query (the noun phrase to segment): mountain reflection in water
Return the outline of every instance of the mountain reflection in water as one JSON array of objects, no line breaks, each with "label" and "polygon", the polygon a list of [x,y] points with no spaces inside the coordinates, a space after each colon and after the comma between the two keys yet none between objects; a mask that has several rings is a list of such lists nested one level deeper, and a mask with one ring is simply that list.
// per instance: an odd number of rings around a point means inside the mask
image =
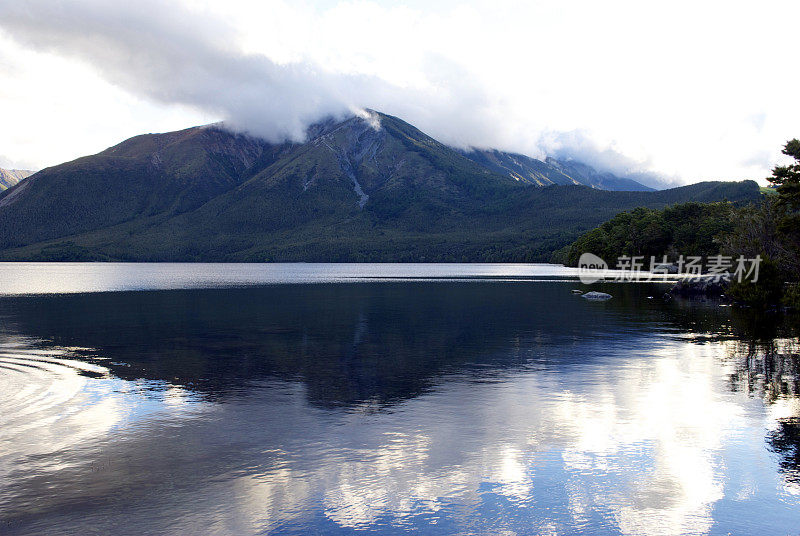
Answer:
[{"label": "mountain reflection in water", "polygon": [[421,530],[426,533],[537,534],[785,534],[800,527],[800,465],[798,461],[798,347],[795,331],[781,319],[758,319],[716,304],[663,303],[658,285],[606,285],[614,300],[593,304],[570,294],[575,282],[403,282],[272,286],[248,288],[4,297],[0,302],[0,534],[111,532],[117,534],[241,534]]}]

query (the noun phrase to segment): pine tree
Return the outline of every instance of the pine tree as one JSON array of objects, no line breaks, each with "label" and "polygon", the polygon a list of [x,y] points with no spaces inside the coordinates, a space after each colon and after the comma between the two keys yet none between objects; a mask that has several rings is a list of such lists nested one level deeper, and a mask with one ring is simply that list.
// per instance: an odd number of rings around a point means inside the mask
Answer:
[{"label": "pine tree", "polygon": [[773,169],[773,176],[768,180],[777,186],[778,198],[778,203],[785,212],[780,219],[778,229],[783,236],[786,248],[790,254],[788,258],[792,259],[789,277],[797,280],[800,276],[800,140],[792,139],[786,143],[782,152],[794,159],[795,163],[785,166],[778,166]]},{"label": "pine tree", "polygon": [[785,144],[782,153],[793,158],[796,163],[785,166],[778,166],[773,169],[773,177],[769,178],[770,183],[776,184],[781,203],[785,204],[789,209],[794,210],[800,209],[800,140],[796,139],[792,139]]}]

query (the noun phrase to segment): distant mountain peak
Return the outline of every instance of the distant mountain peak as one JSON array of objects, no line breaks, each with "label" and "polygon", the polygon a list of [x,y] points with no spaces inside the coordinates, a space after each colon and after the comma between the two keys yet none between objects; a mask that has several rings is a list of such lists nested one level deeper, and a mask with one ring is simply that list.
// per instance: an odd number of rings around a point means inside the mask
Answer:
[{"label": "distant mountain peak", "polygon": [[492,149],[473,149],[462,153],[468,158],[486,167],[494,172],[509,176],[520,182],[536,186],[563,185],[583,185],[598,189],[623,191],[648,191],[653,189],[630,179],[616,176],[612,173],[600,172],[588,165],[571,159],[567,160],[561,160],[548,156],[543,160],[536,159],[525,155]]},{"label": "distant mountain peak", "polygon": [[33,174],[34,172],[29,170],[13,169],[4,169],[0,168],[0,191],[4,190],[13,186]]}]

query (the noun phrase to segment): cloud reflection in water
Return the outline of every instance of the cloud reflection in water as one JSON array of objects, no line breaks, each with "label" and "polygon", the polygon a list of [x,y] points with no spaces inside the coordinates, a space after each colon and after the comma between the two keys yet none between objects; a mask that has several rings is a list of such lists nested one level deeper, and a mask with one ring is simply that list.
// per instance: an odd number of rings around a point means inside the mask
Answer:
[{"label": "cloud reflection in water", "polygon": [[[758,367],[734,341],[707,338],[697,343],[664,327],[660,308],[638,323],[629,317],[626,302],[597,306],[580,301],[564,303],[565,315],[585,320],[578,328],[555,318],[552,325],[531,325],[533,296],[547,303],[549,287],[542,283],[517,305],[514,298],[529,287],[494,286],[488,294],[468,286],[426,287],[427,296],[403,286],[390,290],[343,288],[293,291],[293,302],[274,289],[241,313],[194,319],[199,335],[172,321],[195,309],[194,294],[170,299],[174,311],[146,306],[150,297],[63,298],[63,305],[133,312],[112,319],[132,332],[122,345],[123,331],[112,335],[48,322],[17,307],[20,330],[30,334],[55,333],[61,343],[95,342],[93,351],[85,352],[19,338],[2,352],[12,369],[0,369],[0,380],[32,401],[36,417],[13,420],[13,434],[0,440],[0,502],[9,534],[32,534],[56,525],[66,532],[79,533],[87,526],[120,534],[229,534],[376,531],[418,528],[428,533],[555,534],[578,532],[632,535],[758,533],[766,519],[778,532],[798,525],[800,500],[792,470],[764,439],[800,414],[788,364]],[[401,331],[419,310],[447,304],[447,310],[425,311],[439,322]],[[382,397],[386,377],[406,382],[407,395]],[[268,311],[277,299],[314,308],[281,309],[282,325]],[[20,381],[19,356],[46,361]],[[450,341],[449,363],[435,363],[436,340]],[[487,312],[472,325],[468,319],[473,299]],[[781,370],[781,376],[752,378],[751,370]],[[221,292],[213,310],[226,312],[229,294]],[[185,377],[174,377],[171,361],[179,360]],[[2,398],[4,408],[26,408],[14,399]],[[326,375],[351,382],[345,387],[325,382]],[[92,368],[86,372],[68,366],[75,361]],[[375,292],[386,292],[390,300],[375,302]],[[276,357],[285,348],[289,357]]]}]

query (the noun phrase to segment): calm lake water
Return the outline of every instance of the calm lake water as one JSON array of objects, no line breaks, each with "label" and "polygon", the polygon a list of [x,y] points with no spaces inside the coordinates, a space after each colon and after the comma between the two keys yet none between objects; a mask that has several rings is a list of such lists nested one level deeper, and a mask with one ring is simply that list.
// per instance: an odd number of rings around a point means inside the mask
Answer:
[{"label": "calm lake water", "polygon": [[0,264],[0,534],[394,534],[407,531],[425,534],[800,535],[800,358],[795,319],[751,314],[714,303],[664,302],[664,284],[593,284],[615,298],[592,303],[569,292],[580,285],[569,268],[539,265],[237,265],[33,264]]}]

